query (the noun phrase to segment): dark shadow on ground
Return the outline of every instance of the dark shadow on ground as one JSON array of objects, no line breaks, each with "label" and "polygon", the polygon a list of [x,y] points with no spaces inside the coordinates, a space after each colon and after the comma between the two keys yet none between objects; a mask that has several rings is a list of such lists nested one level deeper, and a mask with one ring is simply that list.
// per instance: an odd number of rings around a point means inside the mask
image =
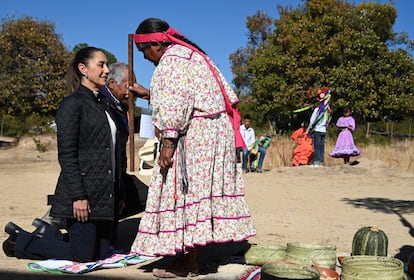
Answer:
[{"label": "dark shadow on ground", "polygon": [[1,141],[0,139],[0,150],[4,150],[15,147],[15,143],[13,142]]},{"label": "dark shadow on ground", "polygon": [[353,199],[345,198],[341,200],[357,208],[363,208],[377,212],[381,212],[387,214],[393,214],[397,215],[403,225],[409,230],[409,234],[414,238],[414,227],[403,217],[403,213],[404,214],[414,213],[414,201],[410,200],[392,200],[385,198],[361,198]]},{"label": "dark shadow on ground", "polygon": [[[200,261],[202,265],[202,274],[215,273],[220,265],[232,263],[244,263],[244,254],[250,246],[246,240],[241,242],[215,243],[200,248],[199,255]],[[130,218],[121,221],[118,226],[118,236],[116,244],[116,247],[126,252],[129,252],[137,234],[140,221],[140,218]],[[171,264],[175,257],[164,257],[160,259],[139,267],[145,272],[151,272],[155,268],[166,268]]]},{"label": "dark shadow on ground", "polygon": [[[410,200],[392,200],[385,198],[361,198],[353,199],[345,198],[341,200],[357,208],[362,208],[370,210],[387,214],[395,214],[399,219],[403,226],[407,228],[409,234],[414,237],[414,227],[408,220],[404,218],[403,214],[409,214],[414,213],[414,201]],[[414,251],[414,247],[410,245],[404,245],[400,250],[395,257],[396,257],[405,262],[406,262],[408,258]],[[414,238],[413,242],[414,245]]]},{"label": "dark shadow on ground", "polygon": [[[241,242],[215,243],[200,248],[199,255],[203,269],[203,273],[215,273],[220,265],[232,263],[244,263],[244,254],[250,246],[246,240]],[[126,252],[129,252],[137,234],[140,221],[140,218],[130,218],[121,221],[118,226],[118,236],[116,244],[116,247]],[[151,272],[155,268],[165,268],[169,266],[174,259],[174,257],[163,257],[163,258],[140,267],[140,269],[146,272]]]},{"label": "dark shadow on ground", "polygon": [[[202,267],[201,274],[216,273],[219,266],[232,263],[244,263],[244,254],[247,250],[249,246],[248,241],[244,241],[240,242],[236,242],[220,243],[210,244],[205,247],[200,248],[199,255],[200,260]],[[151,272],[155,268],[167,268],[171,264],[175,257],[165,257],[158,260],[142,266],[139,268],[147,272]]]}]

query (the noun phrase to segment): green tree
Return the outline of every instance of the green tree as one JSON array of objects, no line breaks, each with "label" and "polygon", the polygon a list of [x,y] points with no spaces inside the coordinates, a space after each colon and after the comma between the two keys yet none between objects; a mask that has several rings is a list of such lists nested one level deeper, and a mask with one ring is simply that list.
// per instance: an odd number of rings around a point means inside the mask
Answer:
[{"label": "green tree", "polygon": [[28,118],[32,119],[37,116],[46,121],[53,117],[60,101],[66,91],[65,77],[69,58],[69,54],[59,35],[55,34],[55,25],[46,21],[38,21],[28,17],[18,19],[3,19],[0,29],[0,112],[3,118],[13,118],[24,124]]},{"label": "green tree", "polygon": [[[108,64],[112,64],[118,62],[116,57],[113,54],[108,51],[104,49],[102,49],[102,50],[106,56],[108,61]],[[81,49],[85,47],[88,47],[88,44],[86,43],[79,43],[81,44],[77,44],[73,49],[72,52],[75,53]]]},{"label": "green tree", "polygon": [[[279,127],[286,127],[291,123],[294,110],[312,102],[317,88],[328,86],[333,89],[333,101],[332,106],[334,110],[346,106],[352,106],[356,115],[366,120],[377,120],[387,116],[400,118],[413,113],[413,77],[414,69],[413,60],[408,51],[413,44],[404,34],[395,34],[392,29],[397,13],[392,4],[364,3],[357,6],[341,0],[309,0],[297,9],[278,7],[280,18],[275,21],[275,32],[267,35],[246,59],[237,59],[243,62],[249,78],[250,91],[258,112],[265,113],[266,117]],[[246,48],[250,50],[251,35]],[[243,50],[238,49],[238,53],[242,54]]]},{"label": "green tree", "polygon": [[267,123],[266,114],[257,111],[257,103],[251,94],[252,82],[253,78],[247,67],[251,58],[258,48],[267,38],[273,32],[272,19],[263,12],[258,11],[252,16],[248,16],[246,25],[249,31],[247,46],[244,48],[240,48],[235,52],[230,55],[231,67],[233,75],[233,83],[236,87],[236,93],[240,96],[239,110],[243,115],[248,114],[254,116],[255,126],[263,126]]},{"label": "green tree", "polygon": [[256,50],[261,44],[272,32],[272,19],[268,15],[261,11],[257,11],[253,16],[248,16],[246,25],[249,31],[247,46],[244,48],[240,48],[235,52],[230,55],[231,66],[232,72],[234,76],[232,81],[236,87],[236,91],[239,95],[242,94],[246,95],[250,93],[252,78],[250,74],[247,70],[247,66],[252,56]]}]

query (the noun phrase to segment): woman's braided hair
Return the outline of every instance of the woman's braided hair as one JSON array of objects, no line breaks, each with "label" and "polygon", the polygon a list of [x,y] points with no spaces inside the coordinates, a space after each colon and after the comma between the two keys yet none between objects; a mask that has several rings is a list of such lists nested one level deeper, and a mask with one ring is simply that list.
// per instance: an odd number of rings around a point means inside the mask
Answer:
[{"label": "woman's braided hair", "polygon": [[[146,19],[142,22],[140,24],[136,30],[135,34],[146,34],[159,32],[163,32],[167,31],[169,27],[170,27],[168,23],[160,19],[156,18],[149,18],[147,19]],[[199,46],[188,39],[186,37],[175,34],[173,36],[180,40],[193,46],[197,49],[204,54],[206,54]],[[160,42],[162,45],[167,46],[171,44],[171,42]]]}]

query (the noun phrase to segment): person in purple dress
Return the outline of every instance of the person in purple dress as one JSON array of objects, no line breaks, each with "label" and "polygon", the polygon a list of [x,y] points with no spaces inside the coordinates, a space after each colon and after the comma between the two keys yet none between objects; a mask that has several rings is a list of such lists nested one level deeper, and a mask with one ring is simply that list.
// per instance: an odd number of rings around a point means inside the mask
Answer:
[{"label": "person in purple dress", "polygon": [[338,137],[334,149],[330,154],[331,157],[338,158],[343,158],[345,164],[350,164],[350,156],[356,156],[360,155],[360,150],[355,146],[352,133],[355,129],[355,120],[351,115],[352,111],[349,107],[345,107],[343,111],[343,116],[338,119],[336,126],[339,131]]}]

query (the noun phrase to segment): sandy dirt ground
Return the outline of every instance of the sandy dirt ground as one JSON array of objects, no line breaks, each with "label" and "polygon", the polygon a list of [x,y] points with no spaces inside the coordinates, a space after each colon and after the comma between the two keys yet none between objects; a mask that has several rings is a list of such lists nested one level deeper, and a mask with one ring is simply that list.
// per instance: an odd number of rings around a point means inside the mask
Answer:
[{"label": "sandy dirt ground", "polygon": [[[362,226],[378,225],[389,237],[389,254],[406,260],[408,255],[414,252],[414,174],[402,173],[392,169],[380,161],[371,161],[360,156],[358,165],[350,166],[338,165],[320,168],[300,167],[277,167],[265,173],[248,173],[243,175],[246,186],[246,196],[257,230],[257,236],[249,240],[250,243],[285,245],[289,242],[317,243],[335,245],[338,252],[350,253],[353,235]],[[53,137],[41,139],[41,143],[48,145],[48,151],[41,153],[37,151],[33,139],[29,138],[20,142],[18,146],[13,148],[0,148],[0,187],[2,199],[0,206],[0,226],[4,226],[10,220],[28,230],[34,229],[31,225],[33,218],[42,216],[46,210],[46,195],[53,192],[59,171],[56,147]],[[29,272],[25,266],[31,261],[6,257],[2,251],[0,257],[0,279],[75,279],[75,276]],[[100,270],[88,273],[84,277],[88,279],[155,279],[150,272],[152,267],[162,260],[157,259],[140,265],[134,265],[124,268]],[[122,222],[120,228],[128,239],[132,239],[135,235],[139,220],[139,214]],[[149,176],[140,176],[137,172],[129,172],[136,175],[148,184]],[[1,228],[0,241],[4,240],[9,236]],[[136,149],[142,144],[143,140],[137,139]]]}]

